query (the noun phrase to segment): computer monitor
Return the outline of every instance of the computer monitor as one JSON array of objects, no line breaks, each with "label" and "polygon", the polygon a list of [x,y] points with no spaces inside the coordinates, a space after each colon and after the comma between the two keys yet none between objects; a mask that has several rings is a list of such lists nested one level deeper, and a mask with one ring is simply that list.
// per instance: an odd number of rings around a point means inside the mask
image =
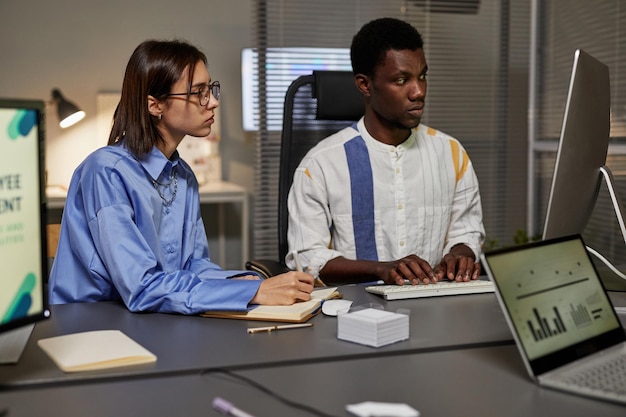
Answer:
[{"label": "computer monitor", "polygon": [[[604,179],[623,238],[626,245],[626,226],[624,221],[623,206],[615,186],[615,181],[609,168],[605,165],[607,156],[610,134],[610,87],[609,70],[606,65],[582,50],[577,50],[575,53],[557,156],[544,226],[543,239],[547,239],[577,234],[583,234],[595,206],[602,181]],[[626,291],[626,275],[621,271],[622,265],[616,267],[601,254],[591,247],[586,247],[603,265],[597,266],[607,289],[615,291]]]},{"label": "computer monitor", "polygon": [[21,334],[17,328],[32,328],[31,324],[49,316],[48,300],[44,288],[47,276],[45,178],[43,146],[45,102],[34,100],[0,99],[0,263],[1,267],[0,280],[0,363],[12,362],[17,349],[19,357],[30,333],[16,339],[12,335]]},{"label": "computer monitor", "polygon": [[602,178],[601,168],[605,166],[609,142],[610,122],[610,86],[609,71],[607,66],[587,53],[579,49],[575,52],[563,122],[542,238],[546,239],[582,233],[588,222],[596,202]]}]

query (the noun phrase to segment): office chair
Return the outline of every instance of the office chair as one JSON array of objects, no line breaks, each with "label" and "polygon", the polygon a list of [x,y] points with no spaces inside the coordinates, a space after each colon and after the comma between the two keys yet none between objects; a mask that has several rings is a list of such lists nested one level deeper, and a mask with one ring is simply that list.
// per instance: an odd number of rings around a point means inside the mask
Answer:
[{"label": "office chair", "polygon": [[364,113],[364,105],[362,96],[355,86],[352,71],[313,71],[312,75],[299,76],[289,87],[285,97],[281,140],[279,170],[278,234],[279,260],[259,259],[246,262],[247,269],[258,273],[267,278],[290,270],[285,264],[285,258],[288,252],[287,232],[288,220],[287,199],[295,170],[306,153],[321,140],[360,119]]}]

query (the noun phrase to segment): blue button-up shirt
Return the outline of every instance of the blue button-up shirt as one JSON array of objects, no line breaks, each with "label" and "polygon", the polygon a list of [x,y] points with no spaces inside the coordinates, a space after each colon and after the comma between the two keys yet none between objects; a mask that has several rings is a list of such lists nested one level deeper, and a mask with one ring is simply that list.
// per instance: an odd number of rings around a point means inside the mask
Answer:
[{"label": "blue button-up shirt", "polygon": [[155,147],[143,160],[139,160],[123,146],[114,145],[100,148],[86,158],[73,175],[65,204],[58,247],[49,282],[51,304],[115,300],[122,300],[130,311],[149,311],[188,314],[195,314],[210,310],[245,310],[259,288],[260,280],[229,280],[225,278],[252,274],[244,271],[224,271],[210,260],[206,235],[200,211],[198,184],[193,172],[177,153],[169,160]]}]

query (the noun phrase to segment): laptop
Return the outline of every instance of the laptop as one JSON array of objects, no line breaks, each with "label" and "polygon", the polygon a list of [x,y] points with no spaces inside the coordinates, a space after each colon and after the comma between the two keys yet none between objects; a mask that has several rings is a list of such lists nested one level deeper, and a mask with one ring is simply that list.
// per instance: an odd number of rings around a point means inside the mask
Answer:
[{"label": "laptop", "polygon": [[626,404],[626,336],[618,318],[580,235],[574,235],[488,252],[481,256],[487,274],[495,284],[495,292],[516,342],[526,368],[532,379],[540,385],[569,392]]}]

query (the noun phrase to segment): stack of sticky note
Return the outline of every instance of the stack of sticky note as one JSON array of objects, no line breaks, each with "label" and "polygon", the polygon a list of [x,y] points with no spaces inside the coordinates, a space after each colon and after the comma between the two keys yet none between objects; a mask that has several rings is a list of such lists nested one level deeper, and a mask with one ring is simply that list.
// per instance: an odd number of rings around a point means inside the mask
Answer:
[{"label": "stack of sticky note", "polygon": [[404,340],[409,339],[409,316],[404,314],[396,313],[374,308],[366,308],[364,309],[338,315],[338,339],[349,341],[370,346],[378,347]]}]

